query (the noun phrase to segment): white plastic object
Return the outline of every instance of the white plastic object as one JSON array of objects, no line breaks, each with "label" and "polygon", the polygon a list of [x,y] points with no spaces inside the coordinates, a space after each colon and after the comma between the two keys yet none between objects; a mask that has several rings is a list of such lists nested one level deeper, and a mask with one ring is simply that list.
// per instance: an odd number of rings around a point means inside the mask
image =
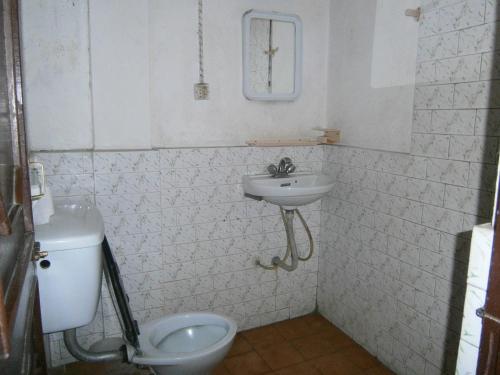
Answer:
[{"label": "white plastic object", "polygon": [[48,256],[36,262],[36,268],[39,285],[43,333],[55,332],[87,325],[92,321],[96,313],[101,289],[102,271],[102,255],[101,244],[104,234],[104,225],[101,215],[95,207],[78,204],[67,204],[55,207],[55,213],[47,224],[35,226],[35,240],[40,242],[41,251],[48,251]]},{"label": "white plastic object", "polygon": [[46,191],[45,182],[45,173],[43,164],[39,162],[35,161],[29,161],[30,183],[30,188],[32,200],[36,200],[40,198],[44,195]]},{"label": "white plastic object", "polygon": [[35,227],[35,237],[37,241],[41,242],[43,246],[43,250],[52,252],[84,248],[100,245],[104,237],[104,224],[100,213],[95,207],[80,202],[74,203],[68,201],[56,205],[54,214],[49,223]]},{"label": "white plastic object", "polygon": [[45,190],[45,194],[41,195],[38,199],[32,201],[32,208],[34,225],[36,226],[40,225],[47,224],[55,211],[54,204],[50,188],[46,187]]}]

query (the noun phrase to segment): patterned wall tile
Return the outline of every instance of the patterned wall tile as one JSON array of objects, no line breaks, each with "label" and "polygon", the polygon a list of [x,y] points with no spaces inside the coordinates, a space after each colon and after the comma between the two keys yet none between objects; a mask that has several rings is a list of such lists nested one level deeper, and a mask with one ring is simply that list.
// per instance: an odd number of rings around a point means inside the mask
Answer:
[{"label": "patterned wall tile", "polygon": [[446,158],[448,155],[450,143],[450,137],[447,135],[425,134],[413,134],[412,139],[411,146],[411,150],[412,154],[417,155],[435,157],[442,158]]},{"label": "patterned wall tile", "polygon": [[93,174],[93,161],[91,152],[61,152],[57,153],[41,152],[35,154],[33,160],[37,160],[43,163],[46,175],[64,175],[87,174]]},{"label": "patterned wall tile", "polygon": [[94,153],[94,170],[96,174],[107,174],[131,172],[144,172],[159,171],[159,155],[158,151],[127,151],[125,152],[98,152]]},{"label": "patterned wall tile", "polygon": [[421,16],[419,31],[419,37],[421,38],[434,35],[440,32],[439,17],[439,9],[424,12]]},{"label": "patterned wall tile", "polygon": [[463,214],[455,211],[429,205],[425,205],[423,209],[422,223],[427,226],[452,234],[456,234],[462,232],[463,222]]},{"label": "patterned wall tile", "polygon": [[458,54],[463,55],[467,55],[491,51],[498,47],[498,40],[494,39],[499,26],[497,23],[488,23],[486,24],[477,26],[462,30],[458,38]]},{"label": "patterned wall tile", "polygon": [[[273,205],[245,198],[240,179],[257,165],[262,168],[288,154],[296,164],[299,171],[322,169],[323,146],[261,149],[242,147],[79,153],[42,153],[40,157],[48,167],[48,182],[57,197],[76,197],[87,196],[94,200],[103,215],[108,239],[115,253],[136,319],[142,322],[170,313],[208,308],[231,315],[244,329],[308,313],[315,309],[316,295],[321,201],[303,208],[302,212],[313,233],[316,253],[306,264],[301,264],[293,278],[286,273],[277,274],[256,267],[255,260],[259,256],[266,260],[285,253],[286,237],[278,209]],[[96,327],[100,327],[100,334],[109,337],[120,335],[118,320],[108,297],[103,299],[104,311],[93,325],[80,330],[79,335],[91,339]],[[54,365],[75,360],[67,354],[60,336],[54,342]],[[304,255],[308,252],[307,237],[297,221],[296,236],[299,251]],[[365,180],[367,176],[359,175],[358,179]]]},{"label": "patterned wall tile", "polygon": [[479,189],[491,191],[495,191],[496,185],[496,179],[498,171],[497,166],[493,164],[490,165],[478,163],[471,163],[470,168],[468,184],[469,187]]},{"label": "patterned wall tile", "polygon": [[432,112],[432,125],[427,133],[452,134],[473,135],[476,115],[476,110],[436,110]]},{"label": "patterned wall tile", "polygon": [[414,112],[412,126],[413,126],[412,131],[415,133],[432,133],[432,110],[415,110]]},{"label": "patterned wall tile", "polygon": [[454,108],[466,109],[471,108],[497,108],[500,104],[498,97],[498,84],[493,80],[491,84],[489,81],[482,81],[478,82],[462,83],[456,85],[455,87]]},{"label": "patterned wall tile", "polygon": [[435,36],[427,37],[419,39],[417,52],[418,60],[423,61],[433,60],[453,57],[457,55],[459,43],[459,32],[449,32],[451,33],[440,34]]},{"label": "patterned wall tile", "polygon": [[433,83],[437,80],[436,71],[436,62],[432,61],[425,61],[417,63],[416,72],[416,84],[428,84]]},{"label": "patterned wall tile", "polygon": [[[438,85],[436,86],[417,86],[415,90],[415,109],[446,109],[453,108],[454,85]],[[485,90],[481,92],[476,95],[483,94]],[[483,98],[484,95],[480,97]],[[465,108],[470,108],[470,106]]]},{"label": "patterned wall tile", "polygon": [[447,208],[466,213],[484,217],[490,217],[493,209],[491,203],[494,199],[494,195],[492,192],[447,185],[445,194],[444,207]]},{"label": "patterned wall tile", "polygon": [[160,190],[160,176],[159,172],[146,172],[142,173],[132,173],[110,174],[95,174],[95,181],[96,195],[101,195],[122,194],[126,195],[135,194],[156,192]]},{"label": "patterned wall tile", "polygon": [[446,32],[466,28],[484,23],[485,11],[485,0],[466,0],[468,1],[463,1],[456,4],[441,8],[439,13],[440,19],[440,32]]},{"label": "patterned wall tile", "polygon": [[476,55],[462,56],[461,57],[439,60],[435,64],[436,70],[435,77],[435,81],[442,83],[464,82],[471,81],[476,81],[479,79],[481,68],[481,54]]},{"label": "patterned wall tile", "polygon": [[487,163],[496,163],[498,160],[497,151],[498,153],[498,139],[492,137],[470,136],[457,136],[453,135],[450,139],[450,149],[449,153],[450,159]]},{"label": "patterned wall tile", "polygon": [[500,56],[500,52],[491,52],[482,54],[481,68],[480,79],[486,80],[490,79],[496,79],[500,78],[500,69],[496,62],[499,61]]},{"label": "patterned wall tile", "polygon": [[408,179],[408,188],[405,193],[406,197],[415,201],[437,205],[441,205],[443,201],[445,185],[443,184],[425,180],[415,179]]},{"label": "patterned wall tile", "polygon": [[478,109],[476,114],[475,131],[474,135],[481,135],[500,136],[500,110],[492,109]]},{"label": "patterned wall tile", "polygon": [[64,197],[85,196],[94,195],[94,189],[93,174],[82,174],[68,175],[64,175],[50,175],[46,176],[48,186],[49,186],[54,197]]},{"label": "patterned wall tile", "polygon": [[[322,249],[318,274],[318,304],[320,312],[344,330],[398,374],[435,374],[454,373],[459,346],[461,314],[464,304],[471,226],[484,221],[491,211],[498,156],[499,115],[488,107],[497,107],[498,89],[495,82],[496,70],[492,63],[496,44],[493,37],[498,25],[490,22],[497,19],[496,0],[433,0],[425,3],[420,26],[411,155],[405,155],[337,146],[325,147],[323,171],[336,178],[336,186],[322,203],[321,233]],[[377,172],[372,183],[364,184],[353,178],[352,166],[357,162],[354,155],[366,155],[366,161],[357,165],[357,175]],[[372,220],[362,222],[354,212],[369,210]],[[354,222],[360,235],[359,240],[345,231],[352,226]],[[395,298],[397,317],[381,306],[394,306]],[[374,303],[378,294],[383,304]],[[479,319],[471,316],[473,326]],[[396,259],[398,267],[390,266]]]},{"label": "patterned wall tile", "polygon": [[427,180],[435,181],[457,185],[462,186],[466,186],[468,178],[469,170],[469,163],[460,161],[447,160],[441,159],[428,159],[427,174]]}]

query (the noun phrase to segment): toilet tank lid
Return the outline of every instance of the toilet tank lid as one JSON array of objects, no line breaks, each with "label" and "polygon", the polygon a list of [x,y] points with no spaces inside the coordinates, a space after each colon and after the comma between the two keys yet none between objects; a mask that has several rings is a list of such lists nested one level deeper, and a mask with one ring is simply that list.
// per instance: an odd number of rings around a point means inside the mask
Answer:
[{"label": "toilet tank lid", "polygon": [[55,212],[48,223],[41,225],[35,226],[35,240],[40,242],[42,251],[58,251],[83,248],[99,245],[103,241],[104,235],[104,225],[102,217],[97,208],[93,206],[80,203],[73,203],[65,202],[55,206]]}]

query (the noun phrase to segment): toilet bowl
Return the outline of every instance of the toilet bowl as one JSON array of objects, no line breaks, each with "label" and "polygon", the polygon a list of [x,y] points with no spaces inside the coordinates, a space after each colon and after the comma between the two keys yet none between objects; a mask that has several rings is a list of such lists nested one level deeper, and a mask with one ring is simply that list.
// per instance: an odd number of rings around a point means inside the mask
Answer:
[{"label": "toilet bowl", "polygon": [[237,331],[237,325],[232,319],[217,314],[201,312],[193,312],[166,316],[140,326],[139,345],[140,349],[129,347],[129,359],[132,363],[151,366],[158,375],[194,375],[209,374],[213,369],[225,356],[231,347]]}]

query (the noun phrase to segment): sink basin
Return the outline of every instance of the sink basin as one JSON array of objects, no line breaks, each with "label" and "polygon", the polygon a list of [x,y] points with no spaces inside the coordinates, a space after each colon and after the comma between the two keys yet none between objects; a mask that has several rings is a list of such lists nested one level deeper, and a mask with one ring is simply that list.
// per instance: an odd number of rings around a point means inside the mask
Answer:
[{"label": "sink basin", "polygon": [[309,204],[319,199],[333,188],[333,178],[322,174],[294,174],[283,178],[274,178],[269,175],[249,175],[243,176],[243,188],[245,193],[253,196],[260,197],[266,201],[283,207],[286,209],[292,209],[298,206]]}]

